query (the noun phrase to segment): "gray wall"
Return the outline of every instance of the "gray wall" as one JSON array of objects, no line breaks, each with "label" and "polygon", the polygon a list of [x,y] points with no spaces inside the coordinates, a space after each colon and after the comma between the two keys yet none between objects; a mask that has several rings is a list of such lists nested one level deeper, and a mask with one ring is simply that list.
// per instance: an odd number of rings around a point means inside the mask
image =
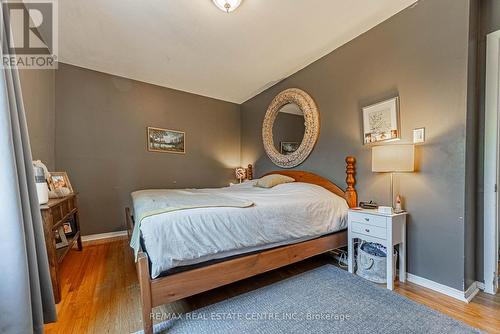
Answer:
[{"label": "gray wall", "polygon": [[[240,114],[238,105],[126,79],[64,64],[60,64],[56,74],[56,168],[61,171],[67,171],[73,186],[80,193],[81,225],[83,235],[124,230],[124,208],[129,205],[130,191],[147,188],[208,187],[225,185],[234,180],[234,169],[240,163]],[[146,126],[152,126],[186,131],[186,154],[151,153],[146,150]]]},{"label": "gray wall", "polygon": [[345,177],[344,156],[353,155],[358,159],[357,187],[361,200],[372,199],[382,204],[390,204],[389,175],[371,173],[371,148],[362,145],[362,107],[396,95],[401,96],[402,143],[411,142],[413,128],[426,127],[427,142],[417,148],[418,173],[396,175],[394,189],[406,198],[406,207],[410,213],[408,224],[408,272],[460,290],[464,289],[464,257],[465,171],[468,62],[469,42],[469,0],[421,0],[416,6],[407,9],[262,93],[242,105],[242,164],[256,163],[256,175],[276,168],[264,154],[260,131],[266,109],[273,97],[283,89],[297,87],[305,90],[313,97],[319,106],[321,118],[321,132],[319,140],[310,157],[298,168],[318,173],[343,185]]},{"label": "gray wall", "polygon": [[478,114],[478,131],[479,135],[478,146],[478,154],[477,158],[478,164],[477,182],[478,186],[477,209],[477,221],[478,221],[476,233],[476,260],[475,264],[476,280],[480,281],[484,281],[483,268],[484,268],[483,239],[483,209],[484,190],[483,175],[484,143],[484,124],[485,102],[486,54],[486,37],[489,33],[500,30],[500,0],[480,0],[479,16],[480,15],[477,59],[478,67],[478,82],[477,80],[478,96],[477,106]]},{"label": "gray wall", "polygon": [[55,104],[54,100],[55,92],[55,70],[20,70],[19,72],[25,110],[27,119],[32,155],[34,160],[42,160],[50,170],[55,167]]}]

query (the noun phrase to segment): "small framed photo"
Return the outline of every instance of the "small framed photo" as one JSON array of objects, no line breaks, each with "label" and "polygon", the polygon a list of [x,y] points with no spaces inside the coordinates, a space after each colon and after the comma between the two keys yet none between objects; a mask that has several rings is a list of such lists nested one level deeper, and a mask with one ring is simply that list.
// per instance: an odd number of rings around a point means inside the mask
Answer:
[{"label": "small framed photo", "polygon": [[49,180],[49,187],[51,191],[55,191],[57,189],[63,188],[67,188],[69,189],[71,193],[73,193],[73,189],[69,180],[69,178],[66,172],[51,172],[50,175],[51,173]]},{"label": "small framed photo", "polygon": [[57,229],[59,230],[54,231],[54,237],[56,245],[56,249],[59,249],[68,246],[68,242],[62,226],[61,226]]},{"label": "small framed photo", "polygon": [[147,127],[147,148],[149,152],[155,152],[185,154],[185,132],[173,130],[151,127]]},{"label": "small framed photo", "polygon": [[300,145],[300,143],[296,142],[280,142],[280,153],[286,155],[288,155],[296,151]]},{"label": "small framed photo", "polygon": [[424,143],[425,141],[425,128],[423,127],[421,128],[417,128],[413,130],[413,143],[417,144],[418,143]]},{"label": "small framed photo", "polygon": [[70,237],[74,235],[76,232],[76,225],[73,217],[72,217],[62,225],[64,232],[65,235]]},{"label": "small framed photo", "polygon": [[363,108],[363,130],[364,144],[369,144],[378,142],[398,140],[400,139],[400,128],[399,105],[399,96],[391,99],[372,105]]}]

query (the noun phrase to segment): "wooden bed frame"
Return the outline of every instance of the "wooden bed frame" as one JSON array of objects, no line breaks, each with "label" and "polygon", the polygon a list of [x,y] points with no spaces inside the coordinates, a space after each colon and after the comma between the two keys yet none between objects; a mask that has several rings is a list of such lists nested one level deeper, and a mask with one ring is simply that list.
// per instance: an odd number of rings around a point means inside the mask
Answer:
[{"label": "wooden bed frame", "polygon": [[[314,239],[298,243],[265,250],[236,258],[154,279],[150,277],[148,254],[141,249],[136,263],[136,267],[141,293],[143,325],[145,334],[153,334],[153,319],[152,308],[169,303],[243,279],[285,266],[334,249],[347,245],[347,230]],[[319,176],[305,171],[287,170],[275,171],[267,174],[280,174],[293,177],[297,181],[319,185],[332,192],[346,199],[349,207],[355,207],[357,203],[357,194],[355,188],[355,157],[346,157],[346,179],[347,187],[345,191],[333,183]],[[126,216],[128,231],[130,239],[134,224],[130,209],[126,208]]]}]

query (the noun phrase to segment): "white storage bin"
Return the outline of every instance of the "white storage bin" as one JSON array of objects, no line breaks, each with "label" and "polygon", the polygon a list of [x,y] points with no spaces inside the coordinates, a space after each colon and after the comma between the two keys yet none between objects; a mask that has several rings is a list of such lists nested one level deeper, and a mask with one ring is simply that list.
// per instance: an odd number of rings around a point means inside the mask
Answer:
[{"label": "white storage bin", "polygon": [[[386,283],[387,271],[387,267],[386,256],[379,256],[368,253],[361,248],[363,243],[360,244],[357,250],[357,259],[356,257],[357,267],[356,274],[366,279],[376,283]],[[396,250],[393,253],[393,268],[396,268],[397,254]],[[395,269],[393,272],[393,281],[395,278]]]}]

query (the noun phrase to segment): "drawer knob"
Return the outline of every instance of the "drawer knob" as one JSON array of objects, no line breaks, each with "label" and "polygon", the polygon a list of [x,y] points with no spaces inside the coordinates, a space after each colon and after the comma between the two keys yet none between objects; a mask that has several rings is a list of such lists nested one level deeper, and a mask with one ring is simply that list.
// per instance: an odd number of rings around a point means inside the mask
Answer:
[{"label": "drawer knob", "polygon": [[364,231],[369,233],[371,231],[368,229],[364,229],[366,230]]},{"label": "drawer knob", "polygon": [[369,218],[365,218],[364,217],[365,221],[369,221]]}]

